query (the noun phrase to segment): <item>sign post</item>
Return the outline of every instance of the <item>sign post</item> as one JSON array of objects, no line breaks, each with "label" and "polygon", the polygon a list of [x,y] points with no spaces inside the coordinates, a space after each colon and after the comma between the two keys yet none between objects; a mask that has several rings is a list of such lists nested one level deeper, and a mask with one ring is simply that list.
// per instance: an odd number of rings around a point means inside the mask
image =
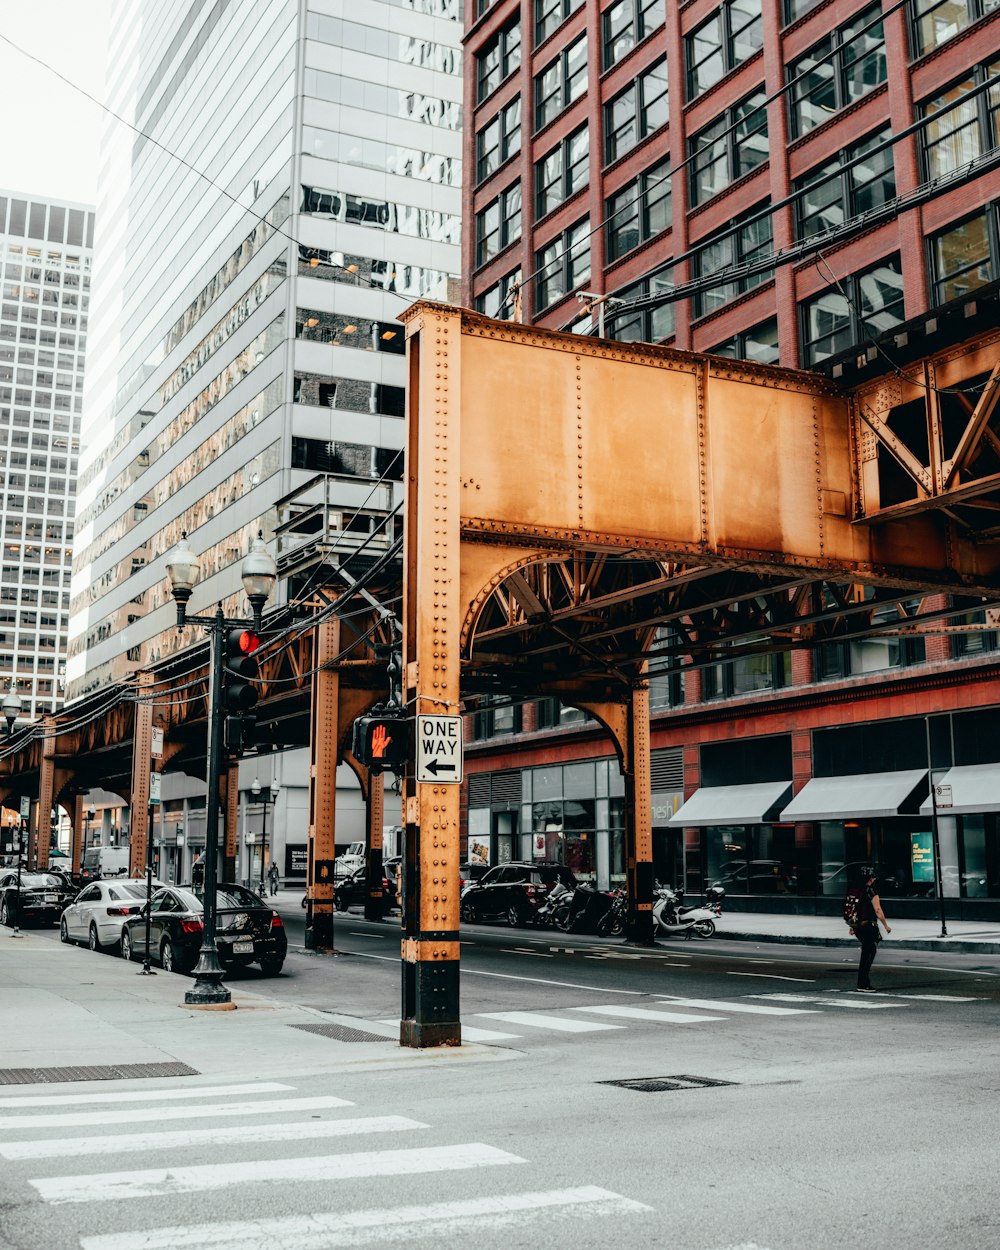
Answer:
[{"label": "sign post", "polygon": [[417,783],[446,784],[460,784],[463,778],[463,752],[462,717],[455,715],[429,715],[419,714],[416,719],[416,743],[415,774]]}]

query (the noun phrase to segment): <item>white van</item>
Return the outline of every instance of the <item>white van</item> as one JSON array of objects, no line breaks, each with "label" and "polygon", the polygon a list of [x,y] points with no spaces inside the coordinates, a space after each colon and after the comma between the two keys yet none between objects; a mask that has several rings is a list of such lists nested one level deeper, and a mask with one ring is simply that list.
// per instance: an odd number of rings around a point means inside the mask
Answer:
[{"label": "white van", "polygon": [[81,878],[86,881],[127,876],[129,871],[129,849],[125,847],[91,847],[85,850],[81,867]]}]

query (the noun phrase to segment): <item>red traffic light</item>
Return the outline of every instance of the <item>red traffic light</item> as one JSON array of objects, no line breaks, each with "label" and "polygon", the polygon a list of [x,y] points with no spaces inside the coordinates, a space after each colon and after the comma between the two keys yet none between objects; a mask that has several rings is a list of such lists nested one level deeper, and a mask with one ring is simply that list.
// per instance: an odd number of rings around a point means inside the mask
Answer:
[{"label": "red traffic light", "polygon": [[246,655],[250,655],[258,649],[260,645],[260,637],[251,630],[244,630],[239,632],[238,638],[236,640],[236,645],[239,651]]}]

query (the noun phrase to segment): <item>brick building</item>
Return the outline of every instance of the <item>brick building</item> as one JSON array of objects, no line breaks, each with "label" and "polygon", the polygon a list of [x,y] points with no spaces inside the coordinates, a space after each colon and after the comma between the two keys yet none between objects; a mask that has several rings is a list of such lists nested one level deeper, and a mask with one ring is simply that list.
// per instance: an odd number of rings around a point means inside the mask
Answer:
[{"label": "brick building", "polygon": [[[1000,7],[995,0],[533,0],[468,0],[465,54],[464,301],[482,312],[572,330],[819,370],[845,380],[902,366],[972,332],[996,327],[1000,252]],[[936,905],[928,856],[931,780],[944,786],[937,818],[944,895],[955,914],[1000,916],[1000,623],[988,611],[945,618],[942,632],[861,638],[800,651],[660,674],[652,679],[654,854],[660,879],[685,880],[690,892],[720,880],[738,906],[835,911],[852,863],[875,859],[899,908],[918,914]],[[483,708],[469,724],[468,836],[492,858],[554,855],[605,885],[623,879],[620,777],[608,741],[583,714],[545,702]],[[939,598],[921,609],[942,612],[949,604]]]}]

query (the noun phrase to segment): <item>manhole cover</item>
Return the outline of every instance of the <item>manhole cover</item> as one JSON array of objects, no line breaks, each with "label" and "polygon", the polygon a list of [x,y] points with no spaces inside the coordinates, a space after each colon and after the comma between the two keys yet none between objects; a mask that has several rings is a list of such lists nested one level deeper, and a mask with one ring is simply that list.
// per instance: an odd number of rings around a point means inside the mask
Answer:
[{"label": "manhole cover", "polygon": [[175,1062],[89,1066],[73,1066],[0,1069],[0,1085],[24,1085],[50,1083],[191,1076],[199,1075],[198,1071],[183,1063]]},{"label": "manhole cover", "polygon": [[346,1042],[392,1042],[398,1039],[338,1024],[296,1024],[289,1027],[335,1040]]},{"label": "manhole cover", "polygon": [[602,1081],[598,1083],[647,1092],[659,1092],[727,1086],[731,1086],[738,1083],[724,1080],[684,1075],[673,1075],[664,1077]]}]

